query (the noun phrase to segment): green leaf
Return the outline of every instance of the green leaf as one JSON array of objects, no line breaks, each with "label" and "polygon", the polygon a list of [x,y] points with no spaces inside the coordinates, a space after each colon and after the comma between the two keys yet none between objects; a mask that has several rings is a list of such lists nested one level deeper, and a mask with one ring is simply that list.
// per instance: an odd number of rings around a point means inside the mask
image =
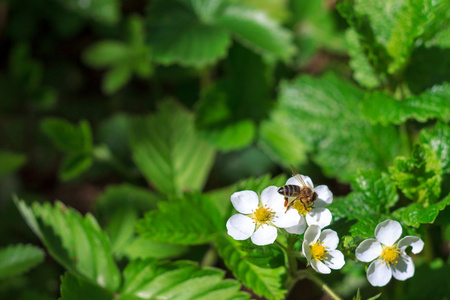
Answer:
[{"label": "green leaf", "polygon": [[253,122],[249,120],[245,120],[232,124],[228,125],[223,128],[215,129],[211,129],[207,131],[199,131],[200,136],[208,141],[220,150],[225,151],[235,150],[243,148],[249,145],[253,141],[255,134],[255,126]]},{"label": "green leaf", "polygon": [[58,0],[59,3],[64,6],[68,9],[74,12],[86,17],[94,20],[100,22],[111,25],[117,23],[120,18],[120,2],[117,0],[92,0],[88,1],[66,0]]},{"label": "green leaf", "polygon": [[382,92],[375,92],[367,94],[362,104],[362,112],[364,116],[374,123],[389,124],[401,124],[410,119],[414,119],[420,122],[424,122],[430,119],[436,118],[445,121],[450,121],[450,108],[449,104],[450,92],[450,84],[445,84],[441,85],[437,85],[425,92],[417,96],[413,96],[401,101],[399,101]]},{"label": "green leaf", "polygon": [[442,179],[442,165],[439,158],[430,145],[424,144],[416,145],[412,153],[412,157],[397,157],[394,161],[393,166],[389,168],[391,175],[391,177],[406,197],[425,206],[435,202],[438,198],[441,192],[440,186]]},{"label": "green leaf", "polygon": [[119,288],[121,281],[120,273],[113,259],[109,240],[107,236],[100,228],[93,216],[88,213],[84,218],[76,211],[63,205],[62,203],[58,202],[53,207],[48,203],[41,204],[35,203],[30,207],[26,205],[24,201],[15,199],[15,203],[23,217],[30,227],[41,240],[54,258],[69,271],[88,280],[94,284],[99,285],[111,291],[115,291]]},{"label": "green leaf", "polygon": [[273,160],[277,161],[285,166],[294,165],[299,165],[307,161],[307,152],[310,147],[297,135],[292,131],[287,129],[289,125],[282,111],[276,110],[271,115],[269,120],[265,121],[260,125],[259,138],[259,145]]},{"label": "green leaf", "polygon": [[82,57],[84,63],[90,66],[95,68],[99,68],[110,67],[127,61],[131,53],[128,45],[124,43],[119,41],[109,40],[105,40],[96,43],[85,50]]},{"label": "green leaf", "polygon": [[43,262],[45,254],[44,251],[37,247],[30,245],[11,245],[6,248],[0,249],[0,277],[1,279],[14,276],[20,274],[24,273],[34,267]]},{"label": "green leaf", "polygon": [[283,278],[286,274],[286,270],[284,267],[272,268],[263,268],[249,262],[241,257],[246,254],[238,248],[239,243],[230,237],[223,235],[219,235],[216,241],[216,245],[220,255],[228,269],[232,272],[234,276],[255,293],[268,299],[284,299],[286,291],[283,287]]},{"label": "green leaf", "polygon": [[426,223],[433,223],[440,211],[444,210],[450,203],[450,193],[445,198],[438,202],[430,205],[424,205],[417,203],[412,204],[406,207],[399,208],[393,213],[395,217],[401,218],[406,225],[418,228],[421,224]]},{"label": "green leaf", "polygon": [[132,76],[132,71],[129,65],[120,65],[115,67],[114,67],[107,72],[103,78],[102,83],[102,89],[105,94],[109,95],[113,94],[119,90],[127,84],[130,80]]},{"label": "green leaf", "polygon": [[[228,32],[224,29],[201,19],[211,19],[215,18],[216,10],[209,10],[200,7],[203,5],[209,6],[208,1],[194,1],[188,2],[168,1],[159,1],[151,5],[148,15],[149,34],[149,45],[151,46],[154,59],[158,62],[164,64],[179,64],[185,66],[190,66],[200,68],[214,63],[221,58],[225,56],[231,41]],[[213,1],[210,3],[215,3],[218,1]],[[201,18],[196,14],[200,14]]]},{"label": "green leaf", "polygon": [[285,121],[284,130],[290,132],[309,146],[313,154],[313,160],[330,176],[336,176],[343,181],[348,181],[354,176],[357,169],[373,169],[386,170],[393,160],[399,153],[403,146],[397,128],[390,126],[373,125],[360,117],[359,104],[364,95],[362,91],[348,82],[342,80],[331,74],[327,74],[318,79],[307,76],[301,76],[290,82],[282,82],[278,102],[275,112],[283,116]]},{"label": "green leaf", "polygon": [[359,170],[358,174],[352,182],[353,191],[344,198],[336,199],[329,208],[333,215],[334,220],[337,221],[342,218],[347,218],[347,220],[356,220],[357,222],[351,225],[350,231],[354,237],[360,235],[366,238],[372,236],[376,226],[384,217],[389,215],[389,211],[397,202],[399,198],[395,184],[390,179],[388,174],[380,172],[376,170]]},{"label": "green leaf", "polygon": [[250,299],[249,295],[240,291],[240,284],[233,280],[224,279],[224,272],[218,269],[212,268],[205,268],[201,269],[194,263],[186,261],[168,262],[163,262],[157,263],[153,260],[133,260],[126,268],[124,272],[124,284],[122,292],[122,296],[135,296],[141,299],[200,299],[204,300],[209,299]]},{"label": "green leaf", "polygon": [[177,257],[185,253],[189,248],[184,246],[179,245],[160,242],[152,241],[144,238],[138,237],[131,242],[123,251],[124,255],[125,255],[131,260],[139,258],[145,259],[148,258],[164,259]]},{"label": "green leaf", "polygon": [[284,29],[262,11],[256,10],[237,3],[233,3],[228,5],[223,11],[216,21],[216,23],[222,26],[231,32],[241,42],[256,52],[271,57],[287,60],[293,53],[294,49],[289,31]]},{"label": "green leaf", "polygon": [[450,127],[444,123],[438,122],[435,128],[431,130],[422,130],[420,134],[420,142],[430,146],[433,152],[435,152],[437,156],[441,162],[441,167],[444,174],[450,174]]},{"label": "green leaf", "polygon": [[134,235],[135,223],[137,219],[137,214],[135,210],[130,207],[123,208],[125,209],[115,211],[115,212],[111,217],[111,219],[106,230],[110,238],[112,251],[114,253],[121,252],[121,250],[128,246]]},{"label": "green leaf", "polygon": [[407,63],[409,56],[414,48],[415,41],[420,37],[427,33],[428,29],[433,27],[433,22],[440,21],[440,12],[450,8],[448,1],[444,0],[440,0],[436,1],[432,0],[410,0],[405,2],[401,9],[395,17],[394,25],[390,33],[389,39],[386,44],[386,49],[393,59],[388,70],[391,74],[399,70]]},{"label": "green leaf", "polygon": [[203,196],[199,193],[193,194],[185,194],[184,197],[176,198],[166,202],[159,202],[159,210],[147,212],[145,218],[137,222],[137,232],[147,239],[160,242],[187,245],[203,244],[213,240],[216,233],[224,230],[225,228],[223,219],[208,197]]},{"label": "green leaf", "polygon": [[275,268],[284,265],[284,255],[279,246],[273,244],[267,245],[263,247],[255,245],[248,238],[247,240],[239,242],[238,248],[243,254],[242,258],[248,262],[262,268]]},{"label": "green leaf", "polygon": [[375,69],[366,55],[365,50],[361,42],[357,33],[353,28],[349,28],[346,32],[346,39],[350,60],[349,64],[353,71],[353,76],[356,81],[361,85],[367,88],[371,89],[379,86],[381,82]]},{"label": "green leaf", "polygon": [[67,272],[61,279],[61,296],[60,300],[77,300],[81,299],[86,300],[111,300],[115,298],[112,293],[79,277],[73,275]]},{"label": "green leaf", "polygon": [[90,168],[92,164],[93,160],[91,154],[79,153],[73,153],[66,155],[62,164],[59,175],[63,181],[67,181],[71,180],[75,178]]},{"label": "green leaf", "polygon": [[4,151],[0,151],[0,179],[7,175],[16,171],[22,167],[26,162],[26,155],[10,152]]},{"label": "green leaf", "polygon": [[57,118],[45,118],[40,125],[42,130],[52,141],[57,148],[62,151],[68,153],[89,153],[92,149],[92,136],[89,124],[85,121],[80,121],[78,127],[63,119]]},{"label": "green leaf", "polygon": [[150,182],[160,191],[167,194],[179,194],[185,190],[200,190],[203,186],[213,162],[215,151],[209,144],[201,140],[195,131],[193,116],[181,106],[171,101],[163,101],[159,107],[158,112],[147,117],[134,119],[130,121],[129,133],[132,152],[134,161],[146,178]]}]

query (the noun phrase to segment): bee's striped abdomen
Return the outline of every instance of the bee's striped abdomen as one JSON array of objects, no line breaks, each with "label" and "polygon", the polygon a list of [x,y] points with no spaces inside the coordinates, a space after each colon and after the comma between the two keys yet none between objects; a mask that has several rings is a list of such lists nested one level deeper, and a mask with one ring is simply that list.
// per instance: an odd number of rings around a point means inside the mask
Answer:
[{"label": "bee's striped abdomen", "polygon": [[284,196],[289,197],[295,197],[299,195],[301,189],[299,186],[295,185],[284,185],[278,189],[278,193]]}]

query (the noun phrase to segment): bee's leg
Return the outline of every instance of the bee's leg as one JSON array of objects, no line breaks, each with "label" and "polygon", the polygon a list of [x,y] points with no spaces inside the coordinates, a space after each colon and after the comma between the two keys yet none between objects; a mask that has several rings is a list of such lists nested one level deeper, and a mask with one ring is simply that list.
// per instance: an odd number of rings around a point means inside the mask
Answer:
[{"label": "bee's leg", "polygon": [[284,198],[285,202],[284,201],[284,206],[285,208],[288,204],[288,198],[286,195]]},{"label": "bee's leg", "polygon": [[285,213],[291,208],[294,203],[294,201],[290,201],[292,202],[288,203],[287,207],[286,205],[286,209]]},{"label": "bee's leg", "polygon": [[303,205],[306,212],[308,211],[307,207],[303,200],[300,200]]}]

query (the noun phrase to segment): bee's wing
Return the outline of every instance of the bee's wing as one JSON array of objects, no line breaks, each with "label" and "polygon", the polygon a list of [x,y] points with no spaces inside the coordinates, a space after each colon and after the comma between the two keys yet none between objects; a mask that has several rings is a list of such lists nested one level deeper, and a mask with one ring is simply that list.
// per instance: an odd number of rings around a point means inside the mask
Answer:
[{"label": "bee's wing", "polygon": [[303,179],[297,170],[291,165],[290,166],[290,167],[293,173],[293,175],[303,186],[304,187],[308,187],[308,186]]}]

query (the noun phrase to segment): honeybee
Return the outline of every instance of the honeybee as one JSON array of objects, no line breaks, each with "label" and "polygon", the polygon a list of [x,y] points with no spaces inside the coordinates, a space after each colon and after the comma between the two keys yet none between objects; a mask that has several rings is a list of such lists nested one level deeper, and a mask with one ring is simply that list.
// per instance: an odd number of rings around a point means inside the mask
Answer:
[{"label": "honeybee", "polygon": [[[303,179],[297,170],[291,165],[291,169],[293,173],[293,177],[295,177],[299,182],[301,186],[297,185],[288,184],[283,186],[278,189],[278,193],[284,196],[284,207],[286,207],[286,213],[291,206],[296,202],[294,201],[300,201],[303,205],[305,210],[311,205],[318,199],[318,194],[314,190],[312,186],[308,186]],[[289,198],[294,198],[290,203]]]}]

